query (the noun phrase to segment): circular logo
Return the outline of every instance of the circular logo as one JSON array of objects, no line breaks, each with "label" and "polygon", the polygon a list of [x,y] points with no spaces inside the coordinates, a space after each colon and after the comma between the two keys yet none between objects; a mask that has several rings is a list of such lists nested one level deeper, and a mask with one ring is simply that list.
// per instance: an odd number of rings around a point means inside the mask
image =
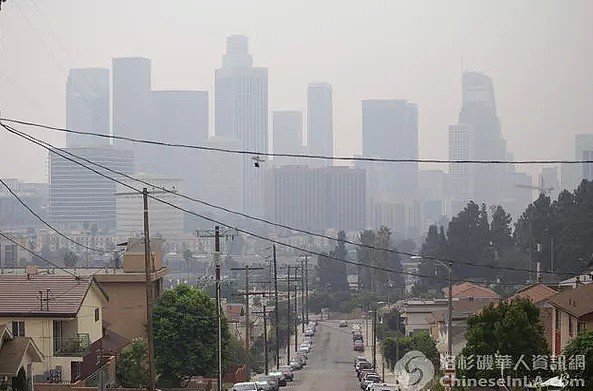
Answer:
[{"label": "circular logo", "polygon": [[394,368],[394,373],[399,384],[404,386],[406,390],[413,391],[420,390],[429,382],[433,379],[435,371],[434,370],[434,366],[431,361],[427,359],[423,353],[419,351],[410,351],[403,356],[396,364]]}]

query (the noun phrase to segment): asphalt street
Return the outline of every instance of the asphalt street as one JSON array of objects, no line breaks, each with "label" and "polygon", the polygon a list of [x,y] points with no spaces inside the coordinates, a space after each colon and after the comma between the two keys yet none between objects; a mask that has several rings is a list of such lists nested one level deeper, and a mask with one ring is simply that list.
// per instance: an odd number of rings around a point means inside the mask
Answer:
[{"label": "asphalt street", "polygon": [[313,349],[309,354],[308,364],[303,370],[295,372],[295,380],[286,387],[281,388],[281,391],[361,391],[360,386],[353,365],[354,358],[358,355],[352,348],[352,337],[350,327],[344,328],[339,328],[338,321],[325,321],[319,322],[315,336]]}]

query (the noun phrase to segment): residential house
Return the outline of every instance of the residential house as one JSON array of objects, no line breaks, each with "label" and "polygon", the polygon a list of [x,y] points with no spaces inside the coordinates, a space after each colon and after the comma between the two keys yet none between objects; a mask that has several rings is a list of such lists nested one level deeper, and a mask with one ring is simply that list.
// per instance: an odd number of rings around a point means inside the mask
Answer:
[{"label": "residential house", "polygon": [[544,329],[544,334],[549,347],[552,349],[553,338],[552,337],[552,316],[553,308],[550,303],[547,302],[547,299],[557,294],[558,292],[542,283],[538,282],[519,290],[507,300],[511,301],[520,298],[524,298],[530,300],[540,311],[539,317]]},{"label": "residential house", "polygon": [[83,277],[72,275],[51,275],[37,273],[34,268],[23,275],[14,275],[8,274],[0,275],[0,324],[10,325],[13,337],[30,337],[41,352],[43,359],[41,363],[33,362],[33,369],[36,382],[71,382],[79,376],[83,356],[88,353],[91,344],[102,337],[102,308],[108,301],[108,297],[93,277]]},{"label": "residential house", "polygon": [[[123,267],[107,268],[99,272],[93,272],[94,276],[111,300],[103,307],[103,317],[110,330],[130,341],[138,337],[147,337],[147,304],[144,241],[140,239],[130,239],[123,255]],[[152,286],[153,301],[162,295],[164,288],[164,277],[169,272],[168,268],[162,265],[161,241],[153,238],[150,242],[152,252],[150,258],[152,269],[148,275]]]},{"label": "residential house", "polygon": [[562,351],[576,336],[580,331],[593,329],[593,284],[578,285],[575,289],[560,292],[555,295],[548,298],[547,301],[553,308],[552,315],[552,334],[553,338],[552,349],[552,355],[559,355]]},{"label": "residential house", "polygon": [[33,368],[33,363],[41,363],[43,359],[42,353],[40,352],[32,338],[28,337],[19,337],[13,335],[10,328],[5,324],[0,324],[0,390],[5,390],[9,384],[14,387],[19,372],[23,372],[28,381],[31,385],[34,373]]},{"label": "residential house", "polygon": [[407,299],[396,306],[401,315],[405,329],[405,335],[410,336],[423,331],[430,332],[432,323],[430,317],[433,313],[447,310],[448,306],[448,300],[444,299],[433,299],[429,300],[417,299]]},{"label": "residential house", "polygon": [[[487,300],[485,301],[499,300],[500,296],[495,292],[488,288],[483,287],[473,283],[468,282],[464,282],[452,286],[452,297],[454,298],[472,300]],[[445,298],[447,298],[449,292],[448,287],[442,288]]]}]

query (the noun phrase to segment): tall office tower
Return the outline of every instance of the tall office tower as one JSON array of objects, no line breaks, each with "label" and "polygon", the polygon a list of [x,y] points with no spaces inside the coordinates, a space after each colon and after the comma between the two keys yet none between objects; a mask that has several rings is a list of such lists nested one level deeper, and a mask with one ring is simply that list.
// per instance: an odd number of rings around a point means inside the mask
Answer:
[{"label": "tall office tower", "polygon": [[[473,156],[479,157],[480,160],[503,160],[507,157],[506,142],[502,136],[500,122],[497,112],[492,80],[489,76],[478,72],[470,71],[464,71],[462,79],[462,105],[458,123],[469,126],[473,137],[471,148]],[[500,164],[485,164],[483,165],[475,165],[473,169],[474,183],[473,195],[472,199],[478,203],[497,204],[501,202],[500,183],[505,180],[505,166]]]},{"label": "tall office tower", "polygon": [[[178,144],[203,145],[208,141],[208,122],[209,108],[207,91],[180,91],[166,90],[164,91],[152,91],[152,109],[154,121],[153,126],[156,139]],[[153,157],[168,154],[166,159],[153,159],[154,163],[149,172],[162,175],[167,178],[179,178],[182,191],[197,195],[203,183],[199,166],[199,156],[206,152],[193,149],[178,148],[174,150],[153,145]]]},{"label": "tall office tower", "polygon": [[[563,163],[561,166],[561,188],[572,191],[577,188],[581,181],[584,179],[593,180],[593,164],[579,163],[581,164],[573,164]],[[575,152],[574,156],[575,160],[593,160],[593,134],[576,134],[574,140],[574,146]]]},{"label": "tall office tower", "polygon": [[[273,153],[300,154],[303,152],[302,131],[302,113],[299,111],[274,111],[272,114],[273,130]],[[274,157],[274,166],[291,165],[297,165],[301,159],[284,157]]]},{"label": "tall office tower", "polygon": [[[363,156],[368,157],[403,159],[418,159],[418,106],[405,100],[387,99],[374,99],[362,101],[363,129]],[[418,180],[418,162],[405,163],[367,164],[368,169],[375,173],[370,175],[376,179],[371,180],[371,194],[376,194],[376,199],[403,200],[413,199],[417,194]]]},{"label": "tall office tower", "polygon": [[[332,86],[328,83],[322,82],[320,83],[312,83],[308,86],[307,95],[307,139],[308,153],[314,155],[333,156],[334,152],[333,135],[333,95]],[[309,164],[314,167],[321,167],[334,165],[331,160],[319,159],[310,159]]]},{"label": "tall office tower", "polygon": [[302,229],[317,231],[324,231],[328,229],[351,231],[357,231],[365,228],[367,208],[366,184],[365,171],[359,168],[343,167],[330,167],[314,168],[307,166],[292,165],[273,168],[269,171],[270,178],[266,183],[266,216],[274,221]]},{"label": "tall office tower", "polygon": [[[252,151],[256,154],[267,152],[268,144],[268,77],[267,68],[253,67],[251,55],[249,53],[247,36],[233,35],[227,38],[227,51],[223,58],[222,68],[215,70],[215,130],[216,136],[234,137],[239,140],[241,149]],[[264,209],[263,201],[264,185],[264,174],[262,169],[255,167],[251,155],[242,157],[242,209],[245,213],[262,216]]]},{"label": "tall office tower", "polygon": [[[155,139],[155,136],[151,106],[151,62],[148,58],[133,57],[129,58],[113,58],[113,136],[121,136],[146,139]],[[114,144],[134,151],[135,167],[138,172],[149,172],[154,165],[155,158],[149,145],[118,140],[114,140]]]},{"label": "tall office tower", "polygon": [[[451,207],[453,216],[462,210],[469,201],[473,199],[474,191],[474,166],[467,163],[450,163],[449,168],[450,193],[452,203]],[[473,159],[473,129],[466,125],[460,124],[449,126],[449,159],[456,161]]]},{"label": "tall office tower", "polygon": [[[114,182],[99,175],[50,151],[49,156],[49,196],[50,220],[61,229],[79,229],[86,225],[91,226],[96,225],[101,232],[109,232],[114,230],[116,225],[116,187]],[[104,147],[90,147],[68,148],[67,151],[80,157],[97,163],[108,168],[127,174],[132,174],[134,161],[132,151],[120,149],[114,146],[106,146]],[[94,168],[107,176],[113,177],[113,173],[103,168]]]},{"label": "tall office tower", "polygon": [[[110,89],[109,70],[100,68],[70,69],[66,87],[66,118],[67,128],[79,131],[98,133],[105,135],[110,135]],[[104,138],[68,133],[66,137],[66,147],[83,146],[97,146],[106,145],[110,143],[108,138]]]}]

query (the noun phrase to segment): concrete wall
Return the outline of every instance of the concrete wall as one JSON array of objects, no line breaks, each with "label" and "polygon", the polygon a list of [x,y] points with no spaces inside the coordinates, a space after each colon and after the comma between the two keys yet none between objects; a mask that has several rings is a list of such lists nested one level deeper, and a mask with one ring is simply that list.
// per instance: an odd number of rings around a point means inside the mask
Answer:
[{"label": "concrete wall", "polygon": [[130,340],[136,337],[142,337],[146,335],[146,289],[144,281],[136,282],[109,282],[105,281],[102,284],[110,299],[108,304],[104,308],[104,318],[109,325],[110,330],[121,335]]}]

